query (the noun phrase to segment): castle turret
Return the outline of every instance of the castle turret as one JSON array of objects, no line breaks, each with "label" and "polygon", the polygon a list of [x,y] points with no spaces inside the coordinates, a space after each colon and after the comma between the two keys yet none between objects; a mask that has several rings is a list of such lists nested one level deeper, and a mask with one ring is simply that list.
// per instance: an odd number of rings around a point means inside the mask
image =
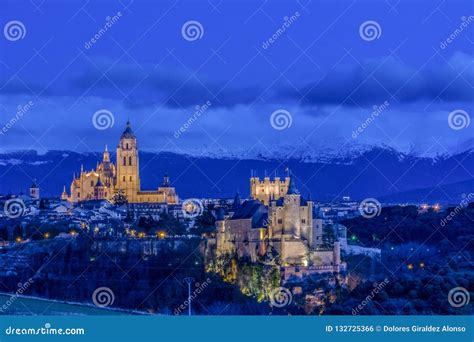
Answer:
[{"label": "castle turret", "polygon": [[237,191],[234,198],[233,203],[230,212],[231,216],[232,215],[236,212],[237,212],[241,205],[241,200],[239,192]]},{"label": "castle turret", "polygon": [[35,179],[30,187],[29,192],[30,197],[34,199],[39,199],[40,197],[40,190],[37,184]]},{"label": "castle turret", "polygon": [[163,183],[162,187],[169,187],[170,185],[170,181],[169,176],[166,172],[163,177]]},{"label": "castle turret", "polygon": [[275,177],[272,181],[269,177],[265,177],[262,181],[259,177],[253,176],[253,172],[250,181],[250,195],[252,199],[258,200],[267,206],[272,196],[276,200],[287,194],[290,177],[286,177],[283,181],[279,177]]}]

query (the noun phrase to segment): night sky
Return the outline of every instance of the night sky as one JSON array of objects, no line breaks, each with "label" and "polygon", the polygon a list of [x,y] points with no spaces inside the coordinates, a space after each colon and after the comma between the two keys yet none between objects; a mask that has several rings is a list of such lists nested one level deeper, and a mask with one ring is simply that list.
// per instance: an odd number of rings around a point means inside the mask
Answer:
[{"label": "night sky", "polygon": [[[138,137],[140,149],[151,151],[169,150],[188,153],[214,152],[221,155],[242,154],[256,149],[271,156],[277,147],[313,150],[344,150],[366,144],[386,144],[404,152],[410,150],[422,155],[457,152],[473,146],[474,123],[459,129],[453,129],[448,121],[449,113],[462,110],[464,122],[472,117],[474,77],[473,56],[474,9],[471,1],[172,1],[102,1],[98,2],[20,1],[2,1],[0,16],[2,29],[13,20],[24,25],[23,38],[16,39],[4,32],[0,37],[0,125],[4,127],[16,114],[18,106],[34,103],[16,122],[0,134],[0,151],[23,149],[48,150],[101,151],[105,144],[115,145],[128,117]],[[93,122],[94,113],[104,109],[112,113],[114,125],[106,129],[97,129]],[[288,112],[292,123],[283,129],[275,129],[271,123],[271,114],[279,109]],[[374,107],[385,103],[385,107],[355,139],[353,133],[372,113]],[[183,36],[182,28],[188,21],[195,21],[200,25],[197,37]],[[361,24],[371,20],[378,25],[375,39],[360,32]],[[189,127],[176,134],[200,106],[211,104]],[[108,22],[114,21],[94,43],[90,41]],[[279,34],[286,18],[290,24]]]}]

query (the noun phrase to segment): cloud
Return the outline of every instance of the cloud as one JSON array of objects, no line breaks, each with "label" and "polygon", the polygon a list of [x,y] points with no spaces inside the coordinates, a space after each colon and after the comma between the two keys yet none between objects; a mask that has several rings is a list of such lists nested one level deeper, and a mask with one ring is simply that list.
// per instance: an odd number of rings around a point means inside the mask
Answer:
[{"label": "cloud", "polygon": [[[364,106],[377,104],[386,100],[390,100],[392,94],[399,103],[430,102],[438,99],[445,102],[469,102],[473,100],[472,89],[474,85],[474,68],[472,64],[472,57],[462,53],[456,53],[450,60],[441,67],[434,69],[415,68],[405,65],[391,57],[376,61],[368,61],[361,65],[341,66],[324,76],[321,81],[308,83],[297,90],[286,88],[278,90],[278,97],[290,100],[297,100],[306,105],[327,104],[351,106],[355,105]],[[300,94],[305,94],[304,99]]]},{"label": "cloud", "polygon": [[110,61],[100,60],[95,67],[89,67],[78,77],[71,81],[72,90],[85,91],[93,87],[95,95],[100,94],[107,97],[123,98],[124,104],[130,108],[138,108],[156,105],[163,105],[169,108],[185,108],[203,104],[208,100],[212,101],[215,107],[224,107],[229,108],[241,104],[253,102],[262,90],[257,86],[232,84],[222,80],[214,79],[195,74],[190,70],[186,72],[178,71],[158,70],[151,66],[140,67],[133,64],[118,64],[109,70]]}]

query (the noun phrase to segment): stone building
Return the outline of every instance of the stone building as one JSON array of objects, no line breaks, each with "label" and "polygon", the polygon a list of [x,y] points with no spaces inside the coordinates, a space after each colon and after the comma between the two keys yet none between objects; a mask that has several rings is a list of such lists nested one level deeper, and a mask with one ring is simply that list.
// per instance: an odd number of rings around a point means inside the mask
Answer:
[{"label": "stone building", "polygon": [[[235,253],[240,257],[247,257],[254,261],[261,260],[266,262],[270,260],[283,267],[288,267],[291,274],[291,267],[306,267],[304,272],[337,272],[344,267],[340,257],[340,243],[337,239],[329,244],[323,238],[323,221],[314,213],[312,200],[303,198],[295,187],[292,177],[287,177],[283,183],[279,180],[265,182],[272,190],[261,192],[260,182],[253,178],[251,180],[251,193],[252,199],[239,204],[240,197],[236,196],[232,210],[227,216],[219,214],[216,221],[216,242],[217,254]],[[277,190],[276,184],[280,185]]]},{"label": "stone building", "polygon": [[121,136],[116,152],[117,159],[115,165],[111,160],[107,145],[103,153],[102,162],[98,164],[95,170],[85,171],[81,165],[81,171],[78,177],[74,176],[70,188],[70,193],[68,194],[65,188],[61,196],[61,200],[67,200],[74,203],[89,200],[98,200],[103,199],[110,200],[118,192],[122,193],[127,199],[129,203],[156,203],[177,204],[179,200],[174,187],[171,187],[168,175],[164,176],[163,183],[155,190],[141,190],[140,184],[139,163],[139,155],[136,137],[131,127],[130,122],[127,122],[127,125]]}]

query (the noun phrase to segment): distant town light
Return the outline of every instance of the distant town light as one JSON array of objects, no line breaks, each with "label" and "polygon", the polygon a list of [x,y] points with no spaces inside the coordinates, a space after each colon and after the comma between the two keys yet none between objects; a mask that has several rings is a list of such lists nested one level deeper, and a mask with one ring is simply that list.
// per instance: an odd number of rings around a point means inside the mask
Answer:
[{"label": "distant town light", "polygon": [[45,232],[43,236],[46,240],[47,239],[50,237],[50,233],[49,232],[46,232],[46,234]]},{"label": "distant town light", "polygon": [[18,243],[22,242],[22,238],[20,237],[18,237],[14,240]]},{"label": "distant town light", "polygon": [[166,232],[164,231],[160,231],[157,233],[157,237],[160,239],[165,239],[166,237]]}]

